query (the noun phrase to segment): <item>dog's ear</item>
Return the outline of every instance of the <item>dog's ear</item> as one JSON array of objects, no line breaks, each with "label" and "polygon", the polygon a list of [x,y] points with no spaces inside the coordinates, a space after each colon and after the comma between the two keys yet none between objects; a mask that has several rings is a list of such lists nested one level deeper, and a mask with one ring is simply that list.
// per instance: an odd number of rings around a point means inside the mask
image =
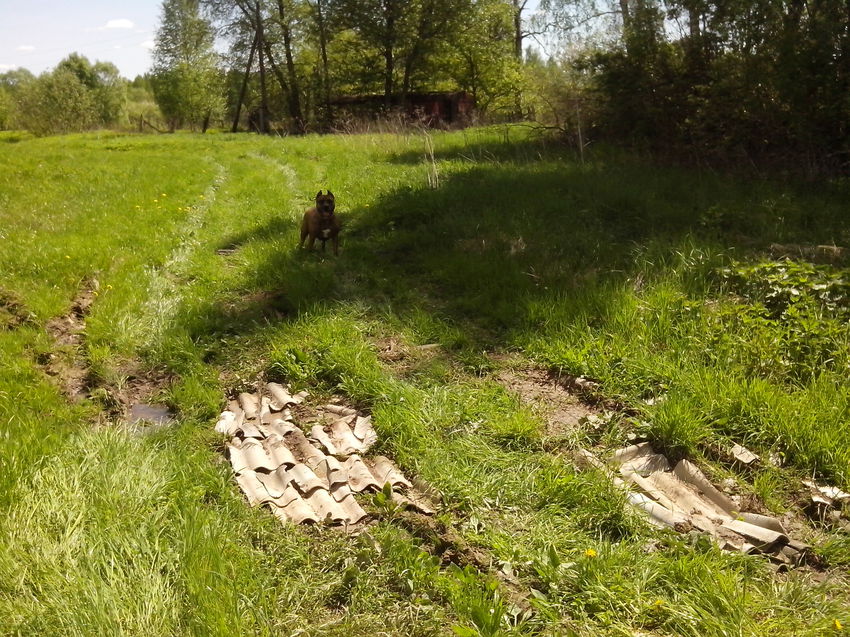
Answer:
[{"label": "dog's ear", "polygon": [[317,199],[322,196],[322,190],[319,190],[316,196]]},{"label": "dog's ear", "polygon": [[333,193],[329,190],[327,192],[328,196],[333,197],[334,197]]}]

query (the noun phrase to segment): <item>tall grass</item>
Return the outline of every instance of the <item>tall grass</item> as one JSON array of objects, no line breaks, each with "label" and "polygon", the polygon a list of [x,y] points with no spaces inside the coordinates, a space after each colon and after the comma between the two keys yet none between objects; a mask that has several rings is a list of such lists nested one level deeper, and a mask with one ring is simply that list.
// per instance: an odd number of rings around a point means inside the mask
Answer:
[{"label": "tall grass", "polygon": [[[601,634],[822,634],[847,617],[847,580],[837,569],[816,585],[805,572],[776,579],[761,558],[722,554],[708,543],[650,529],[602,475],[579,473],[546,440],[538,417],[491,378],[502,352],[566,373],[588,375],[632,410],[620,426],[648,436],[659,450],[707,463],[709,450],[735,440],[764,455],[779,453],[787,467],[757,472],[754,487],[778,510],[792,505],[796,477],[806,474],[848,486],[847,326],[820,306],[776,320],[759,297],[743,295],[723,272],[734,262],[759,262],[772,242],[839,243],[849,240],[841,185],[799,186],[647,166],[612,152],[588,153],[583,164],[548,142],[502,127],[433,135],[433,154],[426,159],[417,135],[362,135],[271,139],[229,135],[144,137],[96,135],[0,142],[2,300],[12,294],[32,318],[0,330],[0,615],[7,634],[282,634]],[[383,452],[442,491],[444,505],[437,523],[452,529],[454,540],[414,531],[391,510],[356,539],[325,529],[282,527],[268,514],[246,508],[210,426],[227,393],[251,387],[259,377],[287,381],[320,397],[337,392],[373,415]],[[82,288],[96,290],[80,354],[95,371],[92,383],[121,383],[128,368],[153,370],[172,379],[162,397],[181,414],[176,427],[139,439],[103,417],[94,401],[69,405],[41,368],[53,348],[43,326],[68,310]],[[297,220],[319,188],[334,190],[345,229],[340,257],[297,251]],[[393,366],[379,359],[376,342],[391,336],[415,355],[416,345],[438,343],[440,351],[417,366]],[[837,566],[848,561],[844,536],[824,530],[823,556]],[[480,559],[467,564],[460,542],[474,550]],[[617,428],[605,440],[626,444]]]}]

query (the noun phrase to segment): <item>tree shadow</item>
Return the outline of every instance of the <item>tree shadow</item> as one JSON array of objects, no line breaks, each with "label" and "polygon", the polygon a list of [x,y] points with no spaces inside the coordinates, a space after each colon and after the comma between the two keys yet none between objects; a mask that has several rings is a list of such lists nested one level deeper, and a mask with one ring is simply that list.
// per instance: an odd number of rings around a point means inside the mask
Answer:
[{"label": "tree shadow", "polygon": [[[340,254],[301,251],[294,245],[270,250],[241,287],[252,292],[227,301],[217,300],[193,312],[191,324],[184,325],[193,340],[211,342],[228,335],[248,336],[274,322],[292,320],[322,303],[340,301],[387,309],[398,317],[420,310],[462,327],[464,345],[477,348],[499,342],[505,335],[543,320],[534,308],[557,302],[566,308],[558,318],[569,318],[570,298],[582,299],[574,311],[604,315],[618,298],[610,289],[654,268],[661,270],[687,248],[742,258],[760,253],[773,242],[791,241],[826,243],[848,235],[848,221],[839,212],[842,198],[822,193],[817,200],[776,184],[731,181],[721,176],[629,165],[612,166],[527,161],[476,163],[444,180],[438,189],[400,187],[347,214]],[[224,243],[231,248],[280,236],[282,225],[274,222],[229,238]],[[710,259],[696,269],[717,267]]]},{"label": "tree shadow", "polygon": [[248,230],[230,235],[222,240],[215,249],[222,253],[231,253],[248,243],[254,241],[263,241],[275,239],[284,233],[289,229],[286,221],[278,219],[273,219],[260,226],[254,227]]}]

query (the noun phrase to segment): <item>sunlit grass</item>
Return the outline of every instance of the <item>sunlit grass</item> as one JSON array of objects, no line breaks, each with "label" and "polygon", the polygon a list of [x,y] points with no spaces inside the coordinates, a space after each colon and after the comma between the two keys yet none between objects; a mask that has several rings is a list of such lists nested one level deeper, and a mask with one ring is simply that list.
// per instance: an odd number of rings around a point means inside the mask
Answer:
[{"label": "sunlit grass", "polygon": [[[434,135],[441,186],[430,190],[423,141],[417,134],[272,139],[247,136],[75,136],[0,142],[0,251],[2,300],[12,294],[32,317],[0,331],[0,631],[12,634],[290,634],[300,629],[312,634],[489,634],[505,632],[552,634],[824,634],[837,618],[846,623],[847,587],[836,573],[817,586],[804,573],[776,580],[761,558],[726,555],[706,543],[656,531],[626,508],[623,496],[600,474],[579,472],[545,443],[538,418],[490,378],[494,351],[599,382],[602,392],[627,404],[639,415],[626,423],[667,453],[703,462],[706,448],[731,440],[783,457],[786,467],[756,474],[753,489],[773,509],[793,504],[782,489],[803,473],[847,487],[850,476],[847,326],[825,312],[777,322],[758,314],[757,300],[734,295],[720,271],[733,260],[762,259],[770,242],[841,243],[849,239],[844,194],[835,185],[812,189],[645,166],[600,150],[586,165],[514,128],[506,145],[502,128]],[[383,451],[444,494],[443,520],[492,562],[492,570],[440,562],[433,538],[416,538],[390,515],[355,540],[330,530],[281,527],[270,515],[246,508],[210,428],[226,393],[250,387],[261,375],[321,394],[340,393],[373,415]],[[44,329],[48,320],[66,313],[83,287],[98,292],[86,322],[83,352],[96,383],[120,383],[127,361],[172,379],[161,398],[180,412],[178,426],[142,440],[99,418],[97,404],[68,405],[40,366],[53,347]],[[333,189],[344,224],[340,257],[297,251],[298,219],[319,188]],[[439,357],[404,374],[378,359],[375,340],[389,335],[408,345],[439,344]],[[834,532],[819,551],[833,565],[847,565],[850,553],[843,535]],[[807,347],[807,333],[818,334],[818,348]]]}]

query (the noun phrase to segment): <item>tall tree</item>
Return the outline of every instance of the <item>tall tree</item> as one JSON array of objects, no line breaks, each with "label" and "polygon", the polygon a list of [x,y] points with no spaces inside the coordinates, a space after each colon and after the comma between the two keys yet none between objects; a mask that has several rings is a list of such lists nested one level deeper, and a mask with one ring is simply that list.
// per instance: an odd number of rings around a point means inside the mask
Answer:
[{"label": "tall tree", "polygon": [[313,14],[318,38],[321,66],[321,73],[320,73],[322,98],[324,105],[325,115],[326,119],[330,117],[330,98],[331,90],[328,57],[328,45],[329,35],[326,20],[327,9],[326,6],[326,0],[314,0],[314,2],[308,2]]},{"label": "tall tree", "polygon": [[162,6],[161,23],[156,35],[153,62],[153,85],[155,97],[172,130],[183,124],[205,131],[212,117],[219,114],[222,108],[222,80],[218,65],[218,58],[213,48],[213,31],[209,22],[200,14],[198,0],[164,0]]},{"label": "tall tree", "polygon": [[333,0],[332,7],[343,24],[355,32],[366,46],[378,50],[383,60],[383,89],[385,106],[390,107],[396,94],[404,97],[411,88],[412,78],[416,69],[424,65],[437,49],[440,41],[449,41],[452,32],[462,21],[471,5],[470,0]]},{"label": "tall tree", "polygon": [[480,112],[491,110],[514,110],[519,89],[520,64],[515,55],[515,33],[514,14],[511,6],[503,0],[476,0],[468,14],[452,35],[446,50],[446,57],[442,62],[451,78],[459,87],[473,96]]},{"label": "tall tree", "polygon": [[296,132],[304,132],[304,118],[301,107],[300,84],[294,61],[292,35],[293,29],[292,22],[293,6],[287,7],[286,0],[277,0],[277,22],[282,35],[282,40],[287,72],[288,103],[290,117]]},{"label": "tall tree", "polygon": [[402,0],[335,0],[335,8],[345,25],[354,30],[365,43],[378,49],[384,62],[383,75],[384,103],[387,108],[391,107],[396,85],[395,75],[399,43],[405,38],[411,12],[409,5],[416,3]]},{"label": "tall tree", "polygon": [[84,56],[77,53],[72,53],[57,64],[56,70],[63,70],[73,73],[84,86],[90,91],[91,97],[96,107],[98,124],[105,126],[111,126],[118,123],[126,104],[126,82],[115,65],[111,63],[98,61],[93,64]]}]

